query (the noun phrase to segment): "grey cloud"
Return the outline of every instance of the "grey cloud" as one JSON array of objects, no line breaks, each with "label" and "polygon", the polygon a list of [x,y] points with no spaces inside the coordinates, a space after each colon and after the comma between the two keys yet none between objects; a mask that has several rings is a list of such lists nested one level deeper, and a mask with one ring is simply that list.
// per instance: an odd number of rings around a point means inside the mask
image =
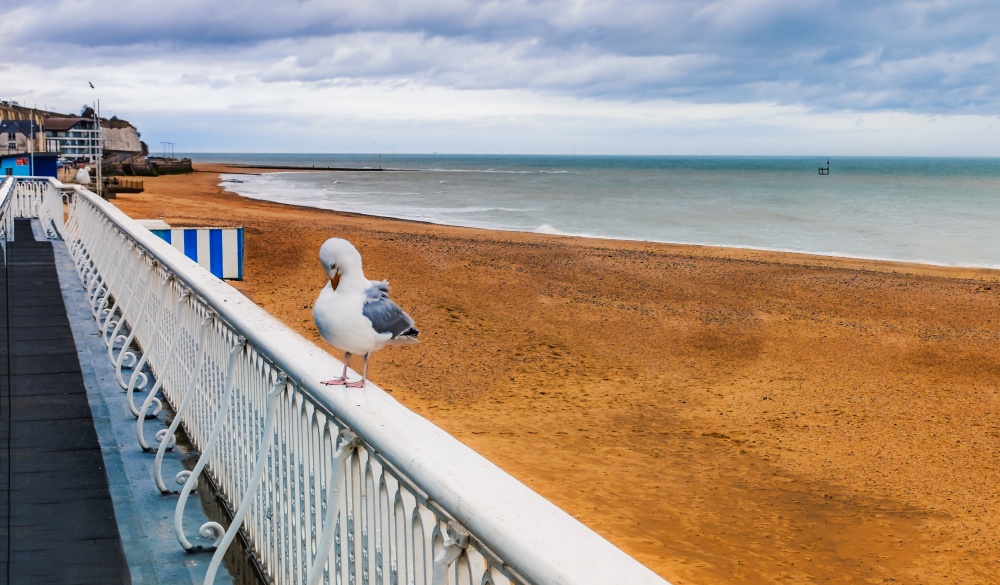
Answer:
[{"label": "grey cloud", "polygon": [[1000,19],[1000,7],[986,0],[957,2],[913,1],[884,2],[797,0],[621,0],[617,1],[521,0],[475,2],[466,0],[353,2],[310,0],[277,3],[267,0],[228,2],[181,1],[168,4],[125,0],[39,1],[14,0],[0,31],[17,58],[48,65],[69,55],[121,64],[158,55],[180,62],[219,61],[267,82],[296,81],[307,83],[381,83],[408,82],[471,89],[527,89],[589,97],[631,100],[668,98],[702,102],[760,101],[830,110],[840,109],[988,113],[1000,111],[1000,38],[993,28]]}]

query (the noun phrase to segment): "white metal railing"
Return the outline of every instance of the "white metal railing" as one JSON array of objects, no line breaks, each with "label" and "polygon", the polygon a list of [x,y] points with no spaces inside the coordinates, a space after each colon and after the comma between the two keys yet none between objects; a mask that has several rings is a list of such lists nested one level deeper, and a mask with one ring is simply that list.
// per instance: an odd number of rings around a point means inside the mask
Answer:
[{"label": "white metal railing", "polygon": [[0,198],[3,216],[2,229],[4,235],[12,234],[13,224],[13,218],[22,217],[40,218],[48,233],[55,236],[62,228],[64,214],[62,200],[57,191],[53,197],[44,197],[44,194],[55,187],[46,178],[24,178],[6,177],[2,184],[7,187],[0,187]]},{"label": "white metal railing", "polygon": [[12,177],[4,177],[0,179],[0,215],[2,215],[0,223],[0,230],[4,243],[13,233],[13,221],[15,214],[11,208],[13,203],[13,191],[17,181]]},{"label": "white metal railing", "polygon": [[[214,522],[198,528],[203,536],[215,539],[207,583],[211,582],[225,549],[241,526],[256,562],[274,583],[451,584],[558,584],[665,583],[659,577],[516,480],[371,384],[363,389],[328,388],[318,382],[344,366],[93,193],[53,181],[19,181],[0,207],[5,227],[11,217],[39,217],[66,240],[130,410],[137,418],[137,448],[158,452],[153,459],[156,488],[169,494],[162,454],[173,446],[174,432],[180,424],[201,455],[193,471],[172,470],[181,486],[174,521],[180,545],[193,551],[183,520],[185,502],[202,472],[213,482],[235,517],[227,534]],[[159,391],[177,412],[170,427],[156,432],[145,421],[159,412]],[[136,391],[147,393],[141,405],[135,402]]]}]

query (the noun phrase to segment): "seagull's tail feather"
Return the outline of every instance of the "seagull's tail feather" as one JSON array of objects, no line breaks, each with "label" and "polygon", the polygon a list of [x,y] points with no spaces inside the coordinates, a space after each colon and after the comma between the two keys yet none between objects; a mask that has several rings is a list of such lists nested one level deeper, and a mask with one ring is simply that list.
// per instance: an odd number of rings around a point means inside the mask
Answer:
[{"label": "seagull's tail feather", "polygon": [[412,326],[399,335],[391,339],[387,344],[398,345],[407,345],[416,344],[420,342],[418,338],[419,330]]}]

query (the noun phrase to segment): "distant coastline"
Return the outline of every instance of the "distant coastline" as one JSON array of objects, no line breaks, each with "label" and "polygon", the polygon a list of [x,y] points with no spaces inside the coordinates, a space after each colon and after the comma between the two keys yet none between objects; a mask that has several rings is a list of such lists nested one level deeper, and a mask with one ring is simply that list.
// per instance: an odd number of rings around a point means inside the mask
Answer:
[{"label": "distant coastline", "polygon": [[309,166],[301,165],[291,165],[227,164],[228,167],[253,169],[274,170],[309,171],[327,171],[350,172],[383,172],[392,171],[396,172],[411,171],[414,169],[389,169],[365,167],[318,167],[314,165]]}]

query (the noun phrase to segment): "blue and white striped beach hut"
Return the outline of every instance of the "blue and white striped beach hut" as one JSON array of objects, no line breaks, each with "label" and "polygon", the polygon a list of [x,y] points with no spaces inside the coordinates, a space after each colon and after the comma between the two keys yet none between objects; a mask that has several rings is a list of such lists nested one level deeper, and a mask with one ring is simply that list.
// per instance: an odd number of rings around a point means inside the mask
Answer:
[{"label": "blue and white striped beach hut", "polygon": [[244,227],[226,228],[199,227],[195,228],[172,228],[161,220],[147,220],[141,222],[153,233],[174,247],[221,279],[243,280]]}]

